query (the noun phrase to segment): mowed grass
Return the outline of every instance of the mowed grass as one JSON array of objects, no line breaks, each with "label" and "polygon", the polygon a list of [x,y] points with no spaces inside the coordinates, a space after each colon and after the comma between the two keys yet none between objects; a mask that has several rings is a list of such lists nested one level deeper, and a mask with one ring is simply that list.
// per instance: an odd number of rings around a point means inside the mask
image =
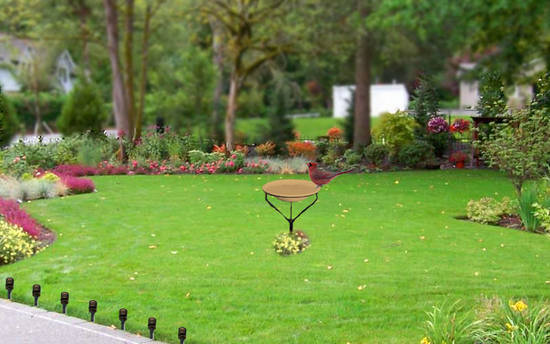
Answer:
[{"label": "mowed grass", "polygon": [[[299,132],[302,139],[316,139],[317,137],[326,135],[328,130],[333,127],[337,127],[342,128],[342,123],[344,119],[328,117],[322,117],[318,118],[296,118],[292,120],[296,131]],[[261,136],[261,128],[269,126],[266,118],[252,118],[250,119],[238,119],[236,125],[236,129],[246,134],[251,139],[254,141],[254,139],[258,140]]]},{"label": "mowed grass", "polygon": [[60,311],[59,296],[61,291],[70,291],[68,314],[87,318],[87,301],[95,298],[99,302],[97,317],[98,323],[119,325],[117,314],[120,307],[128,308],[127,330],[147,334],[147,317],[154,316],[158,319],[157,339],[177,343],[177,326],[188,327],[188,343],[417,343],[423,336],[421,325],[432,306],[461,299],[468,308],[475,306],[482,295],[536,299],[547,297],[550,289],[550,242],[549,237],[454,219],[464,214],[467,201],[485,196],[513,196],[512,186],[504,177],[493,171],[446,170],[347,175],[338,178],[320,192],[318,202],[296,222],[296,227],[310,234],[312,245],[306,252],[292,257],[279,257],[270,246],[273,238],[287,228],[287,223],[265,203],[261,188],[264,183],[281,178],[304,178],[308,176],[248,176],[226,175],[202,176],[131,176],[95,177],[97,193],[26,203],[25,208],[40,221],[56,231],[60,237],[52,246],[34,257],[0,268],[0,278],[15,277],[14,299],[30,304],[32,283],[42,284],[41,307]]}]

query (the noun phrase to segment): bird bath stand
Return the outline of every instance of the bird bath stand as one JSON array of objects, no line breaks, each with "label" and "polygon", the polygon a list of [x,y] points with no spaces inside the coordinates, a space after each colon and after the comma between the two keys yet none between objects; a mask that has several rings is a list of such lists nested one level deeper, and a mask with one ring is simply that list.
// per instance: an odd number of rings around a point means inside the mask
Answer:
[{"label": "bird bath stand", "polygon": [[[312,182],[304,180],[288,179],[280,180],[269,182],[262,187],[265,194],[265,198],[266,202],[287,220],[289,224],[289,230],[292,234],[294,221],[299,217],[314,204],[315,204],[318,199],[318,193],[320,189],[317,185]],[[270,202],[268,196],[271,196],[283,201],[290,203],[290,217],[288,217],[281,212],[275,205]],[[315,195],[315,200],[306,207],[294,217],[292,215],[293,203],[304,200],[313,195]]]}]

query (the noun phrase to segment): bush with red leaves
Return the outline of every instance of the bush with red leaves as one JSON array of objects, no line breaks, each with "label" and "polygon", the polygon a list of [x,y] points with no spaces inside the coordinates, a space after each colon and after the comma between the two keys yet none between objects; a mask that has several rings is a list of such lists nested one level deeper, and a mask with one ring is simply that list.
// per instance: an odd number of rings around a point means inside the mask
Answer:
[{"label": "bush with red leaves", "polygon": [[41,227],[22,209],[16,201],[12,200],[7,200],[0,198],[0,214],[4,217],[7,222],[20,227],[28,234],[34,237],[38,237],[41,231]]}]

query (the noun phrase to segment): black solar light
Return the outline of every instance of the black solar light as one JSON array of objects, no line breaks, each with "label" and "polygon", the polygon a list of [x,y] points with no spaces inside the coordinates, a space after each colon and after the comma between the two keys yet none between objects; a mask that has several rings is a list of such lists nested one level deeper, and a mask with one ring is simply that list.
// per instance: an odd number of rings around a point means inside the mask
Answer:
[{"label": "black solar light", "polygon": [[89,303],[89,313],[91,313],[91,322],[94,322],[95,320],[95,314],[97,311],[97,301],[93,300],[90,300]]},{"label": "black solar light", "polygon": [[38,284],[34,284],[32,288],[32,294],[34,298],[34,306],[38,306],[38,298],[40,297],[41,291],[41,286]]},{"label": "black solar light", "polygon": [[121,322],[121,329],[124,330],[125,330],[125,323],[127,319],[127,309],[123,308],[122,307],[119,311],[119,318]]},{"label": "black solar light", "polygon": [[66,309],[69,302],[69,293],[67,292],[61,292],[60,302],[61,302],[63,309],[63,314],[66,314]]},{"label": "black solar light", "polygon": [[5,283],[5,287],[7,291],[7,297],[10,301],[11,299],[12,290],[14,289],[14,279],[11,277],[7,277]]},{"label": "black solar light", "polygon": [[154,317],[150,317],[148,320],[148,326],[150,333],[150,339],[154,339],[154,332],[156,328],[156,318]]},{"label": "black solar light", "polygon": [[180,341],[180,344],[183,344],[186,338],[186,328],[184,327],[179,327],[178,332],[178,337]]}]

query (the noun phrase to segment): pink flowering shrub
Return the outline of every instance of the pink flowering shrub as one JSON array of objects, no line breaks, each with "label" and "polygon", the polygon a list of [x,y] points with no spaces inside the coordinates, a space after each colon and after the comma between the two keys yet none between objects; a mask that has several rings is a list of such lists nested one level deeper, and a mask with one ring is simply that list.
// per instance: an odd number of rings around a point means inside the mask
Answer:
[{"label": "pink flowering shrub", "polygon": [[449,126],[445,119],[443,117],[437,116],[439,117],[434,117],[430,119],[427,126],[427,130],[431,133],[436,134],[446,132],[450,131],[449,130]]},{"label": "pink flowering shrub", "polygon": [[20,208],[19,204],[15,201],[11,200],[6,200],[0,197],[0,214],[4,217],[7,222],[20,227],[28,234],[36,238],[41,232],[41,228],[24,210]]},{"label": "pink flowering shrub", "polygon": [[69,189],[71,193],[75,193],[76,194],[93,192],[95,190],[95,186],[92,180],[85,178],[80,178],[72,176],[66,175],[57,175],[61,178],[61,182]]},{"label": "pink flowering shrub", "polygon": [[243,167],[239,173],[245,173],[258,174],[265,173],[268,169],[268,162],[264,160],[260,160],[257,162],[249,161],[245,163],[244,167]]}]

